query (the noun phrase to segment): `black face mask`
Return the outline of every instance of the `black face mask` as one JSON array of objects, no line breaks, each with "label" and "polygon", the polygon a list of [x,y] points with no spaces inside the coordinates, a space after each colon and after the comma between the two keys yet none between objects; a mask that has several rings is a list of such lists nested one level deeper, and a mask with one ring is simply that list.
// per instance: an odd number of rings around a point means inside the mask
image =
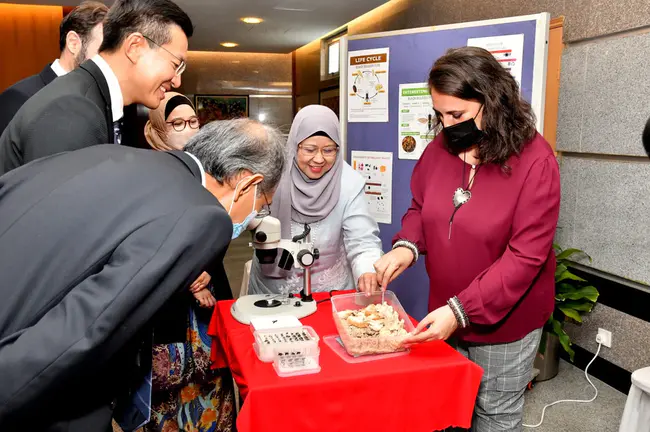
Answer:
[{"label": "black face mask", "polygon": [[474,118],[466,120],[451,126],[443,128],[443,133],[445,137],[448,149],[455,154],[459,154],[467,150],[478,143],[484,136],[484,133],[476,126],[475,119],[483,108],[481,107]]}]

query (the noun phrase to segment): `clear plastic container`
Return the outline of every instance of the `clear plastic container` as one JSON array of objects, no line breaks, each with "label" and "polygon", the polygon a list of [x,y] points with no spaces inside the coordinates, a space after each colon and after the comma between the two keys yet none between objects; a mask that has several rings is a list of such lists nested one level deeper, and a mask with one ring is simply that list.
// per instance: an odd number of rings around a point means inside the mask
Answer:
[{"label": "clear plastic container", "polygon": [[318,343],[320,338],[311,326],[303,326],[295,328],[262,330],[253,332],[255,341],[253,345],[255,352],[260,360],[267,363],[274,362],[277,353],[292,353],[307,356],[316,356],[318,359],[319,352]]},{"label": "clear plastic container", "polygon": [[348,363],[354,364],[394,358],[409,355],[410,351],[409,349],[389,353],[366,355],[350,355],[340,341],[340,336],[335,335],[324,336],[322,340],[333,352],[343,360]]},{"label": "clear plastic container", "polygon": [[[354,294],[336,295],[331,298],[333,313],[333,318],[340,337],[348,354],[352,356],[357,356],[392,353],[407,350],[401,346],[401,341],[406,336],[382,336],[359,338],[350,335],[338,313],[347,310],[356,310],[363,309],[371,304],[381,304],[382,298],[381,293],[371,295],[367,295],[363,293],[352,293]],[[404,324],[404,329],[409,333],[413,331],[414,327],[408,315],[404,310],[396,296],[391,290],[384,293],[384,302],[393,307]]]},{"label": "clear plastic container", "polygon": [[281,377],[287,377],[310,374],[316,373],[320,372],[321,368],[319,364],[319,350],[317,346],[316,351],[303,348],[286,351],[283,351],[276,348],[273,362],[273,366],[277,374]]}]

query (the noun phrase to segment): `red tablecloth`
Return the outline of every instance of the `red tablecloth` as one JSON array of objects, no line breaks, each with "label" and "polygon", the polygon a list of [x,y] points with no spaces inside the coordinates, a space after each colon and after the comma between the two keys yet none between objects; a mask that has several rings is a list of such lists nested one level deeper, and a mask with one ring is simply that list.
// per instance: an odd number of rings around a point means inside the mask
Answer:
[{"label": "red tablecloth", "polygon": [[[239,323],[231,316],[230,309],[233,301],[220,301],[215,307],[209,330],[213,340],[212,358],[216,367],[229,367],[244,399],[237,421],[237,427],[240,432],[316,431],[321,432],[339,431],[372,432],[430,432],[453,426],[469,429],[475,400],[483,370],[443,342],[432,342],[412,347],[410,355],[362,363],[350,364],[341,359],[322,341],[323,337],[337,333],[333,320],[331,302],[321,302],[316,313],[300,320],[305,325],[312,326],[320,337],[320,373],[287,378],[278,377],[271,363],[263,363],[257,358],[252,346],[254,339],[249,327]],[[329,296],[315,294],[317,300]]]}]

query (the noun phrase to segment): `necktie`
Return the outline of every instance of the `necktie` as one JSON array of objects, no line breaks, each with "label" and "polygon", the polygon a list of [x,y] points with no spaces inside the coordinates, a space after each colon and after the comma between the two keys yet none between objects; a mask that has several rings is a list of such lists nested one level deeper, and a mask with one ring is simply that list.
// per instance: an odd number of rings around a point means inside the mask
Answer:
[{"label": "necktie", "polygon": [[122,139],[121,129],[122,127],[122,120],[118,120],[113,123],[114,135],[114,143],[120,145],[121,145]]}]

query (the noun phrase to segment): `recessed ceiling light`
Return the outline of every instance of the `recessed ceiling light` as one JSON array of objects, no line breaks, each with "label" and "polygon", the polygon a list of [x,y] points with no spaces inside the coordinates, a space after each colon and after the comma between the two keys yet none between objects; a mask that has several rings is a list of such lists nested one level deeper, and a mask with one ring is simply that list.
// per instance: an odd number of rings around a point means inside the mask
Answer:
[{"label": "recessed ceiling light", "polygon": [[220,45],[227,48],[233,48],[238,46],[238,44],[233,42],[222,42]]},{"label": "recessed ceiling light", "polygon": [[258,24],[263,22],[263,19],[256,17],[243,17],[245,18],[241,18],[241,21],[248,24]]}]

